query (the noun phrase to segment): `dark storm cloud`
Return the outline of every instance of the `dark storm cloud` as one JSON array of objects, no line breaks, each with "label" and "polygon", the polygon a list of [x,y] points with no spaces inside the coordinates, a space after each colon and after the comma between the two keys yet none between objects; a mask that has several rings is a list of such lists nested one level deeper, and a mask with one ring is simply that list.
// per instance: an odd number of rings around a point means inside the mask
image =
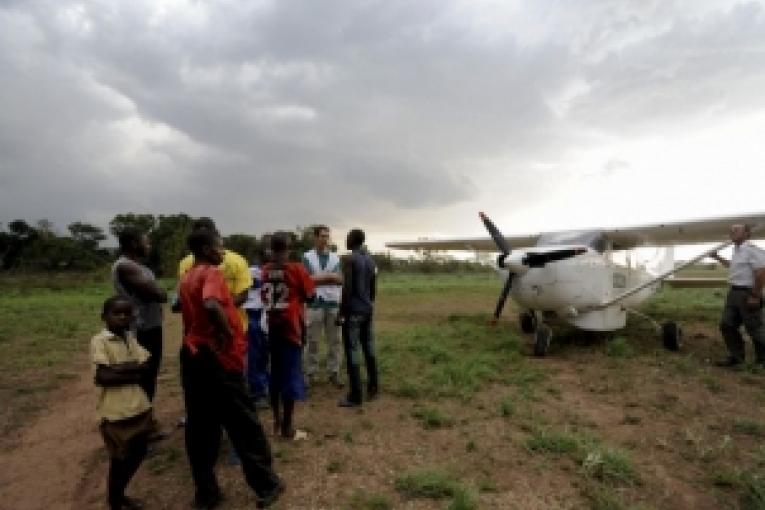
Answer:
[{"label": "dark storm cloud", "polygon": [[[714,117],[761,104],[764,23],[760,4],[713,5],[691,11],[673,2],[582,2],[575,6],[541,3],[517,7],[437,1],[120,2],[103,0],[96,2],[45,1],[0,3],[0,102],[0,219],[49,217],[62,224],[75,219],[106,221],[116,212],[135,210],[215,215],[225,227],[255,230],[309,223],[319,210],[328,223],[349,216],[378,219],[382,214],[439,211],[495,192],[483,183],[507,179],[528,183],[537,163],[593,141],[597,133],[649,129],[703,112]],[[501,191],[515,205],[533,200],[536,195],[523,185]]]}]

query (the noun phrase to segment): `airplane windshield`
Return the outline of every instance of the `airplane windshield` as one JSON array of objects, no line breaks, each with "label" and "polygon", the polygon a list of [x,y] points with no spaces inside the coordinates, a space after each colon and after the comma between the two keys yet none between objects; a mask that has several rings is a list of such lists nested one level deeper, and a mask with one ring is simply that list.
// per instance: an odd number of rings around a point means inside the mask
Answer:
[{"label": "airplane windshield", "polygon": [[606,241],[602,232],[598,231],[567,231],[569,232],[546,233],[540,235],[537,242],[537,246],[575,245],[583,245],[591,248],[600,253],[604,252],[606,248]]}]

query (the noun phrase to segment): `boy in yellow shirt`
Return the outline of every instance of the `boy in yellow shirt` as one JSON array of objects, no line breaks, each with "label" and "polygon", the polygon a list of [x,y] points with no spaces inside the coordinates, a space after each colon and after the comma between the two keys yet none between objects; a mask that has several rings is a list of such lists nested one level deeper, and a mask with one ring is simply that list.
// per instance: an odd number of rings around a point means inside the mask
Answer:
[{"label": "boy in yellow shirt", "polygon": [[91,339],[91,355],[95,376],[95,384],[101,389],[96,410],[101,421],[100,430],[111,459],[108,476],[108,501],[110,510],[136,510],[144,507],[139,501],[125,496],[124,491],[146,455],[149,436],[153,429],[152,406],[146,393],[141,384],[148,370],[149,351],[140,346],[130,330],[130,324],[133,317],[133,306],[129,299],[123,296],[114,296],[104,301],[102,315],[106,328]]}]

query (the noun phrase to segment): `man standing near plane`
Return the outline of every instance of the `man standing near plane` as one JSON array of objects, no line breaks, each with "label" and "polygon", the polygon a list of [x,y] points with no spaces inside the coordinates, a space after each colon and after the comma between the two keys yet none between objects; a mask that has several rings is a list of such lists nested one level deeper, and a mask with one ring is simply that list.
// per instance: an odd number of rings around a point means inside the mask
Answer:
[{"label": "man standing near plane", "polygon": [[306,376],[311,384],[319,368],[319,343],[322,333],[326,339],[328,348],[326,366],[330,383],[338,387],[343,387],[339,374],[341,358],[339,327],[337,323],[342,281],[339,256],[329,249],[330,231],[326,225],[318,225],[313,228],[314,248],[303,255],[303,263],[316,284],[316,298],[308,305],[307,350]]},{"label": "man standing near plane", "polygon": [[720,329],[724,338],[729,354],[727,358],[717,364],[723,367],[736,367],[745,361],[744,341],[740,331],[742,323],[753,342],[755,354],[755,363],[765,367],[765,330],[762,317],[762,294],[765,283],[765,251],[750,243],[751,229],[750,225],[736,224],[731,226],[730,237],[734,244],[732,258],[728,261],[716,253],[711,256],[729,269],[729,288],[720,324]]}]

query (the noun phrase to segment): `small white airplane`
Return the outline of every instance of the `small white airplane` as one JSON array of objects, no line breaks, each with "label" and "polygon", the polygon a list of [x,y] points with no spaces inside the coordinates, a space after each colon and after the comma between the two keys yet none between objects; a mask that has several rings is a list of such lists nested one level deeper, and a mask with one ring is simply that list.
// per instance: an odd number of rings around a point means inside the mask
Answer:
[{"label": "small white airplane", "polygon": [[[491,237],[450,239],[430,239],[385,243],[391,249],[437,251],[446,250],[485,251],[500,252],[497,262],[498,269],[505,275],[505,282],[494,313],[495,321],[500,315],[509,294],[523,311],[520,315],[520,325],[524,333],[534,334],[534,354],[540,356],[547,354],[552,337],[551,321],[561,320],[585,331],[613,331],[626,326],[627,311],[648,319],[633,309],[655,293],[664,281],[680,287],[722,286],[727,283],[721,278],[681,278],[673,276],[680,270],[730,245],[731,240],[724,240],[732,224],[746,224],[751,226],[753,235],[765,227],[765,213],[609,229],[563,231],[511,237],[504,237],[485,213],[478,213]],[[615,260],[616,253],[650,246],[667,248],[664,259],[657,267],[649,268],[645,265],[624,264]],[[682,264],[675,264],[673,245],[715,242],[720,243]],[[667,322],[660,326],[655,321],[651,321],[661,335],[665,348],[678,351],[682,338],[682,330],[676,322]]]}]

